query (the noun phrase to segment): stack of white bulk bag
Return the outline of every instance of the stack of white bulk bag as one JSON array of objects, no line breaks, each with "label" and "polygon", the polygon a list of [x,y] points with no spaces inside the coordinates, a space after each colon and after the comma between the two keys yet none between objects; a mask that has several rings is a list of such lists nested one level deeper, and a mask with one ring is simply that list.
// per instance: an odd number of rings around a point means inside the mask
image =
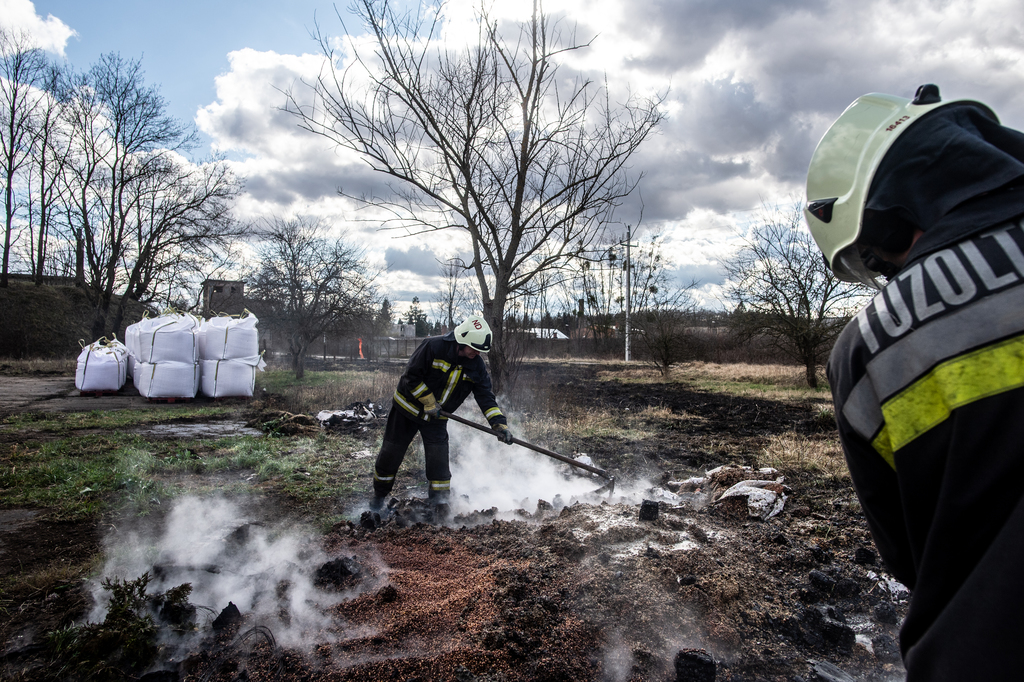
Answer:
[{"label": "stack of white bulk bag", "polygon": [[126,330],[126,338],[130,340],[130,350],[134,358],[133,375],[135,386],[143,397],[152,399],[193,398],[198,392],[200,373],[198,361],[197,333],[200,321],[189,313],[169,313],[156,318],[145,319]]},{"label": "stack of white bulk bag", "polygon": [[201,372],[201,390],[204,395],[213,398],[236,397],[253,397],[256,369],[262,371],[265,366],[258,349],[257,317],[247,312],[243,318],[217,317],[203,321],[198,332]]},{"label": "stack of white bulk bag", "polygon": [[76,373],[76,388],[82,393],[97,392],[115,392],[121,389],[126,380],[129,353],[125,345],[116,340],[110,341],[102,339],[83,347],[78,357]]},{"label": "stack of white bulk bag", "polygon": [[126,326],[125,333],[125,345],[128,351],[127,364],[127,377],[134,377],[134,367],[139,349],[139,323]]}]

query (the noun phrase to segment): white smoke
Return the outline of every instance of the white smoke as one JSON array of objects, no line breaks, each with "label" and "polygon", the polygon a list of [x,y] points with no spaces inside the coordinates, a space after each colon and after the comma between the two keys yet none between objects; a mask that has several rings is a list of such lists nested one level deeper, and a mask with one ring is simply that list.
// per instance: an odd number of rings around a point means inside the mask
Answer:
[{"label": "white smoke", "polygon": [[[595,474],[515,444],[506,445],[494,437],[461,424],[449,423],[452,482],[452,508],[457,513],[496,508],[501,512],[510,512],[522,508],[532,512],[540,499],[552,504],[557,508],[579,501],[598,503],[602,500],[638,505],[643,498],[650,497],[651,483],[646,481],[615,481],[614,494],[593,495],[594,491],[607,484],[607,480]],[[602,469],[602,464],[585,458],[583,462]]]},{"label": "white smoke", "polygon": [[506,445],[493,437],[458,424],[448,426],[451,448],[452,494],[452,507],[456,512],[487,509],[496,506],[500,512],[524,508],[531,512],[540,499],[554,504],[557,497],[568,505],[572,498],[586,495],[605,483],[604,479],[578,468],[579,474],[569,472],[572,466],[517,445]]},{"label": "white smoke", "polygon": [[[330,634],[337,641],[339,625],[328,613],[328,608],[353,594],[327,592],[314,585],[315,572],[330,559],[318,545],[313,535],[287,526],[262,525],[235,503],[222,498],[180,497],[162,523],[147,519],[137,520],[134,528],[117,530],[107,539],[107,561],[101,576],[134,580],[147,571],[153,577],[147,592],[154,595],[186,582],[192,585],[191,603],[201,608],[197,623],[208,625],[231,601],[247,619],[247,626],[261,625],[271,629],[278,643],[287,646],[309,646]],[[108,596],[96,581],[93,591],[97,603],[88,619],[95,623],[105,618]],[[379,580],[363,581],[362,589],[373,588]]]}]

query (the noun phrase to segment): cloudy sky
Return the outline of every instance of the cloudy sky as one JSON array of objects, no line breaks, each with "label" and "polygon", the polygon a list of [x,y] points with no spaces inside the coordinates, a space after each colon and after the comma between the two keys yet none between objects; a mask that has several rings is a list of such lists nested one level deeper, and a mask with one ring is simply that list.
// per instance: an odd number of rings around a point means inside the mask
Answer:
[{"label": "cloudy sky", "polygon": [[[664,123],[635,159],[634,171],[642,172],[643,233],[661,233],[682,279],[699,278],[708,297],[714,297],[722,277],[717,263],[735,247],[736,236],[762,203],[783,202],[800,195],[811,151],[828,126],[857,96],[874,90],[910,97],[919,84],[930,82],[940,85],[944,98],[975,98],[990,104],[1007,125],[1024,129],[1024,2],[1012,0],[550,0],[543,6],[584,40],[595,37],[590,49],[574,53],[564,67],[607,78],[612,91],[667,92]],[[322,63],[318,46],[309,35],[316,25],[335,37],[344,31],[333,4],[311,0],[179,0],[173,3],[99,0],[0,0],[0,23],[32,31],[41,45],[83,71],[106,51],[142,60],[148,82],[159,85],[173,115],[198,125],[206,145],[197,158],[210,153],[224,154],[247,180],[247,193],[238,206],[241,216],[323,214],[348,230],[388,272],[385,287],[394,301],[429,300],[438,283],[436,258],[450,256],[459,246],[454,239],[399,238],[353,219],[352,205],[337,195],[337,187],[367,187],[377,180],[362,163],[331,148],[325,140],[299,130],[295,118],[281,112],[283,93],[316,75]],[[452,35],[473,35],[458,24],[472,22],[474,0],[451,0],[448,5]],[[491,14],[514,20],[528,16],[531,3],[506,1],[495,4]],[[639,199],[619,212],[624,223],[639,219]],[[343,17],[357,39],[362,27],[350,14]]]}]

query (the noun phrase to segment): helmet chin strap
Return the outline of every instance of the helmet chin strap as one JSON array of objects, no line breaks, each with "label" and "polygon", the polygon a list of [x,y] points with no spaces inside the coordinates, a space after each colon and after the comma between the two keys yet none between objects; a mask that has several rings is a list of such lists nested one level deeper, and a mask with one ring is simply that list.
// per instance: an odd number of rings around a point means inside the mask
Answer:
[{"label": "helmet chin strap", "polygon": [[871,271],[879,273],[889,281],[899,272],[901,268],[895,264],[883,258],[874,252],[871,247],[865,247],[860,252],[861,257],[865,267]]}]

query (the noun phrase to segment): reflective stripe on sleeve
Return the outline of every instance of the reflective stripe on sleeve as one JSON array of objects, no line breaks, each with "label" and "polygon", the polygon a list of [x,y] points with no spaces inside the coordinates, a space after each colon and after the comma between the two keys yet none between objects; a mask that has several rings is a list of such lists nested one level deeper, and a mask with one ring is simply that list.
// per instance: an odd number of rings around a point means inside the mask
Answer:
[{"label": "reflective stripe on sleeve", "polygon": [[883,426],[882,430],[878,434],[872,441],[872,446],[882,457],[893,470],[896,470],[893,450],[887,427]]},{"label": "reflective stripe on sleeve", "polygon": [[890,455],[947,419],[953,410],[979,400],[1024,386],[1024,334],[949,360],[939,365],[883,404],[882,409],[886,425],[873,444],[884,458],[885,445],[880,449],[878,443],[884,432]]},{"label": "reflective stripe on sleeve", "polygon": [[422,395],[429,390],[426,384],[422,382],[411,391],[414,396],[418,398]]},{"label": "reflective stripe on sleeve", "polygon": [[432,364],[432,367],[441,371],[447,373],[451,367],[451,364],[441,359],[435,359]]},{"label": "reflective stripe on sleeve", "polygon": [[496,406],[486,410],[485,415],[486,419],[490,420],[496,417],[503,416],[503,414],[499,408]]},{"label": "reflective stripe on sleeve", "polygon": [[418,417],[420,412],[420,408],[411,404],[397,391],[396,391],[393,397],[395,402],[411,414]]}]

